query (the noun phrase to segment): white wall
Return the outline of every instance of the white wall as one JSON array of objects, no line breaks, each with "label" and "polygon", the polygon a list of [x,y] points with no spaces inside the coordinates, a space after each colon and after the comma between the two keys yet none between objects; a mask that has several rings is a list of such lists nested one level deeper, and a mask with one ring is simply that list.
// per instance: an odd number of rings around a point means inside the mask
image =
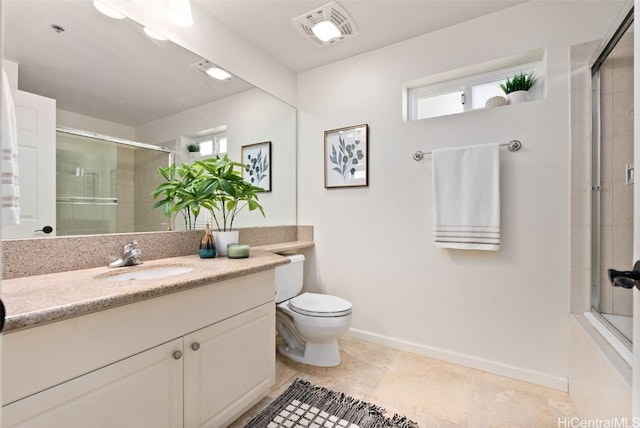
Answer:
[{"label": "white wall", "polygon": [[[232,160],[241,161],[241,146],[267,141],[271,141],[272,179],[272,192],[259,193],[259,200],[265,211],[265,218],[258,211],[244,212],[237,217],[234,227],[242,227],[292,224],[296,224],[296,126],[296,112],[292,107],[258,89],[252,89],[233,96],[136,127],[136,140],[169,147],[182,136],[194,137],[204,130],[227,125],[228,153]],[[176,147],[176,151],[184,151],[185,147]]]},{"label": "white wall", "polygon": [[[343,296],[354,303],[353,334],[402,348],[562,389],[567,388],[569,267],[569,49],[570,45],[603,37],[623,4],[609,1],[532,2],[298,75],[298,206],[299,224],[313,224],[316,245],[308,263],[307,288]],[[502,246],[499,253],[436,249],[433,244],[432,222],[431,159],[416,163],[411,157],[413,151],[494,142],[505,143],[517,137],[525,146],[518,153],[501,152],[502,184]],[[546,47],[545,99],[524,104],[406,123],[401,120],[401,82],[536,49]],[[369,188],[325,190],[323,186],[323,131],[363,123],[370,124]]]},{"label": "white wall", "polygon": [[56,110],[56,125],[95,133],[107,136],[130,140],[135,140],[135,128],[133,127],[114,122],[80,114],[59,109]]}]

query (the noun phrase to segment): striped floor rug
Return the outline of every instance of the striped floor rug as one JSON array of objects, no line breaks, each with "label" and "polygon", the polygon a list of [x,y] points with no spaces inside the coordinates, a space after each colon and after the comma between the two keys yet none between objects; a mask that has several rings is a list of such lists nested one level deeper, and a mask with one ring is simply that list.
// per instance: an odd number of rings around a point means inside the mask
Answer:
[{"label": "striped floor rug", "polygon": [[390,418],[386,417],[382,408],[328,389],[323,387],[315,386],[308,382],[297,379],[286,390],[246,424],[244,428],[276,428],[280,427],[295,428],[418,428],[417,424],[403,416],[397,414]]}]

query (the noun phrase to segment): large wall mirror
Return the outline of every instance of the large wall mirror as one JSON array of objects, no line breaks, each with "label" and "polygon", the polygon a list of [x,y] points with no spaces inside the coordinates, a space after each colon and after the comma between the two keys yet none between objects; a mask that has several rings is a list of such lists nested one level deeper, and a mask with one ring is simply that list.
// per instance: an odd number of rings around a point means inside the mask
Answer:
[{"label": "large wall mirror", "polygon": [[[17,70],[12,80],[18,92],[54,100],[55,120],[51,132],[52,144],[57,146],[57,207],[55,219],[47,220],[25,218],[26,230],[18,234],[8,233],[3,227],[3,238],[19,237],[28,238],[75,234],[143,232],[166,230],[168,225],[160,211],[152,209],[151,190],[161,181],[155,170],[169,161],[162,153],[152,155],[117,142],[123,140],[167,148],[176,163],[191,162],[201,155],[188,154],[186,144],[206,136],[222,137],[226,144],[226,151],[232,159],[240,161],[243,147],[269,141],[271,149],[271,191],[259,194],[267,216],[254,212],[240,214],[235,226],[242,227],[296,224],[296,110],[291,106],[238,78],[220,81],[210,77],[204,70],[216,58],[203,58],[170,41],[154,39],[145,34],[141,25],[129,19],[112,19],[98,12],[90,1],[40,0],[4,0],[4,58],[7,71]],[[100,135],[100,145],[91,145],[74,136],[54,132],[56,126]],[[32,162],[35,157],[25,152],[20,155],[24,175],[50,167],[56,171],[56,161],[51,157],[45,168]],[[31,215],[30,210],[52,194],[48,191],[24,193],[24,213]],[[115,212],[116,220],[104,221],[108,209]],[[41,228],[50,222],[54,232],[46,235]],[[180,230],[181,224],[179,216],[172,228]],[[101,226],[92,230],[91,217]],[[118,149],[107,151],[110,141]],[[107,189],[103,195],[95,189]],[[62,191],[66,184],[71,190]],[[90,188],[90,194],[81,193]]]}]

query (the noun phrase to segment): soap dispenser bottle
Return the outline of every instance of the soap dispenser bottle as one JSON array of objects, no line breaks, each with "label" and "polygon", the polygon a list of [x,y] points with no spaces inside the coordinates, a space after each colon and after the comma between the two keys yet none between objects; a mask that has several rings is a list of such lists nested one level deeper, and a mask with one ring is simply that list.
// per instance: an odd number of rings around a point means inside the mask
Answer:
[{"label": "soap dispenser bottle", "polygon": [[199,254],[200,258],[214,258],[216,255],[216,249],[214,240],[212,232],[208,223],[207,223],[205,228],[205,232],[201,240],[199,248]]}]

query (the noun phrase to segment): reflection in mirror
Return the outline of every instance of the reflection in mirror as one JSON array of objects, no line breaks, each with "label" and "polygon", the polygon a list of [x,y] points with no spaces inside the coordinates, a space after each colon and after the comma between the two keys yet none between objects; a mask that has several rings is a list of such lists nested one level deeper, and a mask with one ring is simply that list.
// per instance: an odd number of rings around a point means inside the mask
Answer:
[{"label": "reflection in mirror", "polygon": [[160,212],[155,211],[149,212],[150,195],[156,182],[156,171],[159,166],[168,166],[170,159],[170,150],[154,146],[138,144],[61,128],[56,132],[56,208],[57,236],[74,235],[137,232],[158,230],[158,224],[162,224],[163,218]]},{"label": "reflection in mirror", "polygon": [[[246,212],[238,220],[237,227],[296,224],[295,203],[295,109],[238,78],[220,81],[208,77],[202,66],[205,59],[169,41],[160,41],[146,37],[141,26],[129,19],[116,20],[105,17],[95,9],[90,1],[66,1],[6,0],[4,4],[5,38],[5,64],[15,93],[27,93],[54,100],[55,125],[169,148],[174,154],[176,162],[192,162],[195,158],[187,152],[186,145],[205,136],[217,136],[225,139],[227,152],[232,159],[240,160],[242,146],[272,140],[273,148],[272,192],[261,194],[260,200],[266,210],[266,218]],[[96,214],[104,228],[91,231],[73,219],[73,228],[69,229],[62,215],[63,211],[81,210],[79,204],[66,203],[50,221],[43,219],[25,235],[16,236],[2,232],[4,237],[35,237],[83,233],[123,232],[136,231],[167,230],[161,213],[153,213],[150,191],[135,191],[127,196],[117,195],[119,212],[126,202],[133,205],[136,216],[162,219],[150,225],[134,220],[105,222]],[[137,150],[118,147],[118,168],[122,157],[135,168],[127,173],[118,173],[118,187],[126,187],[131,175],[148,174],[138,169]],[[104,161],[107,156],[76,142],[71,146],[58,147],[58,156],[77,158],[75,152],[80,150]],[[58,162],[58,179],[76,180],[59,174],[75,174],[73,161]],[[53,225],[55,232],[48,235],[33,231],[41,228],[40,223]],[[35,193],[38,202],[51,192]],[[83,214],[89,224],[94,214]],[[157,166],[166,166],[166,160],[160,159]],[[142,197],[148,197],[150,202],[143,202]],[[70,196],[57,193],[58,198]],[[23,172],[37,169],[27,167]],[[49,161],[55,163],[51,154]]]}]

